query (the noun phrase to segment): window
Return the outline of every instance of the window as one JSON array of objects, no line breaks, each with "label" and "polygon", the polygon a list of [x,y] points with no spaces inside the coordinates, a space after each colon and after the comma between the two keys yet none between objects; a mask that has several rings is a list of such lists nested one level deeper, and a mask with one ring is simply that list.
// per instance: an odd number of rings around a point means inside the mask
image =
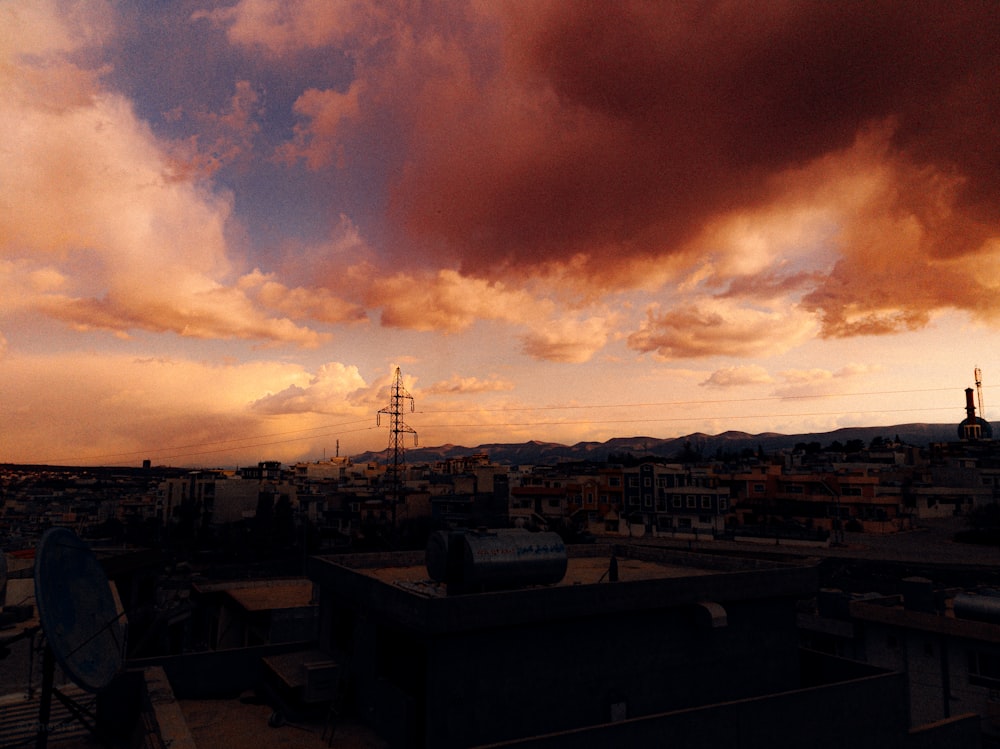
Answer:
[{"label": "window", "polygon": [[755,483],[753,486],[753,493],[765,493],[765,485],[761,483]]},{"label": "window", "polygon": [[724,512],[728,510],[728,499],[724,497],[719,497],[719,511]]},{"label": "window", "polygon": [[638,476],[628,476],[628,487],[638,487]]},{"label": "window", "polygon": [[995,688],[1000,687],[1000,655],[976,651],[969,651],[969,684]]},{"label": "window", "polygon": [[652,485],[652,480],[649,476],[643,478],[643,486],[646,487],[651,487]]},{"label": "window", "polygon": [[712,505],[711,496],[709,495],[702,495],[701,500],[701,505],[702,509],[711,509]]},{"label": "window", "polygon": [[681,508],[683,503],[681,495],[674,495],[672,498],[672,506],[675,508]]},{"label": "window", "polygon": [[978,424],[963,424],[965,439],[974,440],[978,440],[981,436],[981,426]]},{"label": "window", "polygon": [[787,486],[787,492],[794,494],[804,494],[804,487],[800,484],[791,484]]},{"label": "window", "polygon": [[692,525],[691,519],[687,517],[679,517],[677,524],[678,528],[683,529],[690,529]]},{"label": "window", "polygon": [[696,495],[686,495],[686,506],[689,508],[696,508]]},{"label": "window", "polygon": [[621,481],[620,477],[616,476],[610,476],[609,479],[609,486],[614,487],[621,487]]},{"label": "window", "polygon": [[652,494],[644,494],[643,497],[644,506],[648,508],[652,507]]}]

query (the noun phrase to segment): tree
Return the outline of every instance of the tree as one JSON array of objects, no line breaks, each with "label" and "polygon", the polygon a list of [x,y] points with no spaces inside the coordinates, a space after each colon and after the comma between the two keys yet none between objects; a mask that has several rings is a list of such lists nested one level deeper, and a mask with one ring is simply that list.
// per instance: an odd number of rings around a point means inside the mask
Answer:
[{"label": "tree", "polygon": [[844,446],[844,453],[857,453],[863,451],[865,447],[864,441],[860,439],[850,439]]}]

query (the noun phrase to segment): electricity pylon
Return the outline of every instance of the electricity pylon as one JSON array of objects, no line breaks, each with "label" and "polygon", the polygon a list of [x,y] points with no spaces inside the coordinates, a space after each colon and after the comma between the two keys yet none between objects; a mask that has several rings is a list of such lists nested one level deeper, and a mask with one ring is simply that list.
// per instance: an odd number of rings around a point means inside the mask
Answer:
[{"label": "electricity pylon", "polygon": [[402,478],[401,471],[404,461],[404,434],[413,434],[414,447],[417,443],[417,432],[406,424],[403,418],[404,401],[409,401],[409,411],[414,412],[414,399],[403,386],[400,368],[397,366],[391,390],[390,404],[377,412],[377,425],[380,426],[382,414],[388,416],[390,433],[387,454],[386,480],[393,498],[393,513],[395,517],[395,506],[400,500]]}]

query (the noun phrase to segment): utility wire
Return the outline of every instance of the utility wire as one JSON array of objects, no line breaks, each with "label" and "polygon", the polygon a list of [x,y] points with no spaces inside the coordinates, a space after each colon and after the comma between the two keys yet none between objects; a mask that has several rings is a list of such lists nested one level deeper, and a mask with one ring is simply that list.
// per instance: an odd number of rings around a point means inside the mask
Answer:
[{"label": "utility wire", "polygon": [[[372,430],[378,428],[369,426],[350,429],[342,428],[370,422],[365,418],[339,423],[241,438],[235,438],[161,448],[102,454],[68,461],[38,461],[47,464],[73,463],[82,460],[89,462],[153,455],[159,460],[197,457],[239,450],[247,450]],[[591,410],[615,408],[653,408],[699,406],[711,404],[729,404],[910,394],[954,391],[952,387],[759,397],[753,398],[707,399],[600,404],[576,404],[465,409],[419,410],[414,413],[424,415]],[[493,427],[565,426],[589,424],[667,423],[696,422],[710,420],[741,420],[762,418],[853,415],[941,411],[956,411],[955,407],[926,407],[906,409],[846,410],[814,412],[796,412],[734,415],[634,418],[562,421],[489,421],[469,423],[424,424],[422,428],[447,428],[451,429]],[[294,434],[304,435],[287,439],[235,444],[243,442]]]},{"label": "utility wire", "polygon": [[543,406],[508,407],[472,409],[419,410],[415,413],[429,414],[438,413],[466,413],[522,411],[622,408],[639,407],[648,408],[727,403],[741,403],[798,400],[808,400],[841,397],[857,397],[938,392],[953,391],[955,388],[931,388],[925,389],[890,390],[882,391],[813,394],[809,395],[792,395],[726,399],[700,399],[696,400],[603,404],[575,404]]},{"label": "utility wire", "polygon": [[[907,413],[933,411],[953,411],[950,407],[930,408],[900,409],[869,411],[849,411],[797,412],[765,414],[727,415],[710,417],[702,416],[679,417],[604,419],[600,420],[532,421],[519,421],[427,424],[421,425],[421,429],[446,429],[562,426],[607,424],[704,422],[709,419],[740,420],[769,417],[802,416],[833,416],[851,414],[894,413]],[[233,446],[165,455],[165,451],[138,451],[137,454],[152,454],[160,456],[160,461],[203,456],[228,452],[235,449],[244,450],[300,442],[326,436],[338,436],[343,434],[373,430],[379,427],[370,427],[349,430],[340,430],[283,440],[255,443],[249,445]],[[97,459],[92,457],[85,460],[91,461]]]},{"label": "utility wire", "polygon": [[947,407],[936,407],[932,408],[896,409],[880,409],[876,411],[854,411],[798,412],[767,414],[760,414],[648,418],[632,418],[597,420],[557,421],[495,422],[484,422],[464,424],[423,424],[422,428],[453,428],[507,426],[550,426],[596,424],[633,423],[702,422],[709,420],[732,420],[792,416],[832,416],[852,414],[891,413],[904,413],[930,411],[950,411],[955,409]]}]

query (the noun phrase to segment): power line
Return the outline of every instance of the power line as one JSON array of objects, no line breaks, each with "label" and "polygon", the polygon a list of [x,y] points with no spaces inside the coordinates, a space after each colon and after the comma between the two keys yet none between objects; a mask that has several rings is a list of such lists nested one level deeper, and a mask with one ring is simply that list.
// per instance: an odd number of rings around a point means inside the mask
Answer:
[{"label": "power line", "polygon": [[621,408],[642,407],[646,408],[727,403],[742,403],[816,399],[842,397],[857,397],[938,392],[954,391],[953,387],[937,388],[838,393],[826,393],[807,395],[770,396],[749,398],[717,399],[708,399],[602,404],[575,404],[539,406],[510,407],[471,409],[421,410],[416,412],[422,414],[524,411]]},{"label": "power line", "polygon": [[[90,462],[153,455],[162,460],[186,458],[293,443],[330,436],[372,430],[370,426],[351,429],[342,428],[367,423],[367,418],[338,423],[240,438],[234,438],[155,449],[144,449],[103,454],[67,461],[48,460],[39,462],[53,464],[83,460]],[[575,404],[466,409],[430,410],[414,411],[420,415],[594,410],[614,408],[651,408],[696,406],[712,404],[729,404],[910,394],[954,391],[953,387],[760,397],[751,398],[709,399],[600,404]],[[954,411],[954,407],[926,407],[922,408],[826,411],[704,416],[698,416],[561,421],[511,421],[422,425],[422,428],[484,428],[562,426],[590,424],[667,423],[696,422],[710,420],[741,420],[761,418],[835,416],[854,414],[860,415],[882,413],[910,413],[938,411]],[[287,439],[233,444],[258,439],[303,433],[303,436]],[[215,445],[225,445],[212,449],[204,449]]]},{"label": "power line", "polygon": [[[186,457],[223,452],[234,449],[248,449],[307,440],[322,437],[361,431],[369,431],[371,427],[351,429],[341,429],[341,427],[368,422],[368,418],[339,423],[246,437],[239,437],[185,445],[177,445],[166,448],[143,449],[99,454],[87,457],[88,461],[112,459],[135,458],[141,456],[160,455],[165,458]],[[306,432],[331,429],[337,431],[327,431],[292,439],[269,442],[254,442],[245,445],[231,444],[249,440],[256,440]],[[227,445],[227,447],[210,450],[200,450],[213,445]],[[39,461],[48,464],[59,464],[66,461],[52,460]],[[195,452],[175,453],[180,450],[196,450]]]},{"label": "power line", "polygon": [[796,416],[800,417],[811,416],[835,416],[852,414],[905,413],[931,411],[954,411],[949,407],[933,407],[928,408],[894,409],[882,409],[871,411],[860,411],[792,412],[788,413],[676,417],[654,418],[632,418],[597,420],[561,421],[492,422],[485,422],[465,424],[423,424],[422,428],[506,427],[513,426],[552,426],[594,424],[637,423],[690,422],[703,422],[707,420],[734,420]]},{"label": "power line", "polygon": [[[424,429],[444,428],[451,429],[476,428],[547,426],[569,426],[593,424],[666,423],[679,422],[702,422],[708,419],[741,420],[759,418],[794,416],[834,416],[852,414],[899,413],[908,413],[932,411],[953,411],[952,407],[935,407],[929,408],[895,409],[881,409],[873,411],[854,411],[798,412],[768,414],[728,415],[709,417],[702,416],[680,417],[612,419],[600,420],[503,422],[497,422],[426,424],[420,427]],[[356,429],[244,446],[237,449],[269,446],[299,442],[316,437],[363,431],[370,431],[377,427],[368,427]],[[234,448],[223,448],[213,450],[166,456],[168,458],[193,457],[224,452]]]},{"label": "power line", "polygon": [[[356,432],[369,431],[376,429],[376,427],[370,426],[347,430],[340,430],[284,440],[258,443],[242,446],[235,446],[202,451],[169,455],[163,455],[160,459],[171,459],[193,457],[204,455],[223,453],[234,449],[247,450],[254,448],[267,447],[283,444],[290,444],[320,437],[335,436]],[[152,453],[161,455],[163,451],[140,451],[140,454]]]}]

